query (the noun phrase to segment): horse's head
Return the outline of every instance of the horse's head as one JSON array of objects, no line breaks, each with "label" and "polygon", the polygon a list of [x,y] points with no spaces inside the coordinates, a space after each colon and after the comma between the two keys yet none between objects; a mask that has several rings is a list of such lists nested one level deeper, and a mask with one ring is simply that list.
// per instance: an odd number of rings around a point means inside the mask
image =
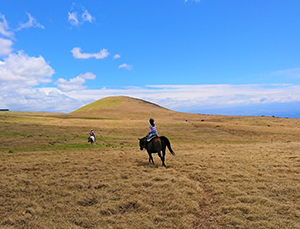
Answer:
[{"label": "horse's head", "polygon": [[146,144],[145,137],[141,139],[139,139],[139,142],[140,150],[144,150],[142,149],[146,148]]}]

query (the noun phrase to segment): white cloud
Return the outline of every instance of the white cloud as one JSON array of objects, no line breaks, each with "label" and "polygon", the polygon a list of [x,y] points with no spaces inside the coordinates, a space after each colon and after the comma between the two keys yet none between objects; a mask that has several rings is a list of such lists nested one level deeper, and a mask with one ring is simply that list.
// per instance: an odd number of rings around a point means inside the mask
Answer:
[{"label": "white cloud", "polygon": [[30,13],[27,13],[29,19],[28,20],[26,23],[20,23],[19,28],[18,26],[17,30],[21,30],[21,29],[33,27],[37,28],[41,28],[44,29],[44,26],[42,25],[38,22],[37,21],[34,17],[32,17]]},{"label": "white cloud", "polygon": [[74,47],[71,51],[73,55],[74,58],[79,59],[86,59],[91,58],[102,59],[106,58],[109,54],[110,53],[106,50],[108,49],[103,49],[97,53],[83,53],[81,52],[81,48],[79,47]]},{"label": "white cloud", "polygon": [[86,79],[95,79],[96,77],[93,73],[89,72],[88,72],[84,74],[81,74],[78,76],[69,80],[66,80],[62,78],[60,78],[54,83],[58,86],[56,87],[63,92],[73,91],[76,90],[76,91],[85,89],[88,87],[83,85],[86,81]]},{"label": "white cloud", "polygon": [[96,79],[96,75],[92,74],[94,73],[88,72],[84,74],[81,74],[78,76],[84,79]]},{"label": "white cloud", "polygon": [[119,59],[121,56],[119,54],[115,54],[113,58],[115,59]]},{"label": "white cloud", "polygon": [[[59,92],[79,102],[88,101],[88,103],[109,96],[114,96],[125,95],[153,102],[170,109],[185,111],[198,111],[217,108],[224,109],[231,107],[264,105],[278,103],[287,103],[300,102],[300,85],[231,85],[222,84],[218,85],[151,85],[143,87],[129,87],[117,89],[109,89],[107,88],[91,90],[86,88],[75,91],[71,91]],[[50,90],[44,87],[42,90],[46,92]],[[78,108],[74,107],[70,110],[74,110]]]},{"label": "white cloud", "polygon": [[292,68],[294,69],[289,69],[273,72],[271,74],[272,77],[281,77],[281,78],[283,77],[287,79],[287,78],[290,79],[300,79],[300,68]]},{"label": "white cloud", "polygon": [[226,107],[233,106],[242,106],[257,104],[280,103],[286,103],[300,101],[300,85],[228,85],[222,84],[220,85],[185,85],[179,86],[163,85],[149,86],[149,88],[153,88],[155,95],[149,95],[156,101],[163,102],[163,104],[170,108],[177,109],[193,109],[193,107],[202,108]]},{"label": "white cloud", "polygon": [[86,101],[82,101],[71,98],[55,89],[51,90],[46,93],[45,91],[39,89],[29,88],[21,88],[9,94],[3,94],[3,96],[1,92],[0,99],[0,108],[9,108],[10,110],[21,111],[39,111],[60,112],[69,112],[82,106],[91,100]]},{"label": "white cloud", "polygon": [[81,25],[86,22],[88,22],[92,23],[95,19],[84,7],[74,3],[73,2],[70,12],[68,12],[68,22],[73,26],[77,26]]},{"label": "white cloud", "polygon": [[10,30],[10,29],[7,22],[5,17],[3,16],[5,15],[0,14],[0,19],[2,19],[2,23],[0,20],[0,34],[4,36],[9,38],[13,38],[14,37],[14,33],[11,31]]},{"label": "white cloud", "polygon": [[79,24],[78,17],[76,12],[71,12],[73,13],[68,12],[68,21],[69,23],[70,21],[71,25],[75,26]]},{"label": "white cloud", "polygon": [[0,85],[7,84],[7,83],[16,85],[20,85],[35,86],[41,83],[46,83],[51,82],[51,78],[54,73],[54,71],[44,59],[42,56],[36,57],[30,57],[22,52],[15,54],[10,54],[8,57],[4,58],[4,61],[0,61]]},{"label": "white cloud", "polygon": [[[51,78],[54,73],[54,71],[42,56],[36,57],[31,57],[21,52],[14,54],[10,54],[4,61],[0,61],[0,108],[9,108],[10,110],[31,111],[49,111],[58,112],[65,111],[65,109],[71,109],[70,104],[77,106],[82,106],[83,102],[69,97],[68,96],[58,92],[57,89],[46,92],[37,88],[32,88],[43,83],[47,83],[51,82]],[[92,78],[92,75],[86,74],[84,78]]]},{"label": "white cloud", "polygon": [[132,66],[125,63],[121,65],[119,65],[118,69],[123,68],[127,69],[128,70],[132,70]]},{"label": "white cloud", "polygon": [[0,107],[8,108],[12,110],[44,111],[61,112],[70,112],[82,106],[102,98],[109,96],[116,96],[125,95],[150,101],[173,110],[195,112],[201,113],[202,110],[214,109],[219,108],[219,110],[227,111],[231,107],[252,107],[259,106],[264,107],[270,104],[290,104],[294,102],[300,103],[300,85],[227,85],[223,84],[217,85],[150,85],[143,87],[127,87],[116,89],[103,88],[91,90],[84,86],[85,80],[95,78],[94,74],[90,73],[85,73],[69,80],[60,79],[56,82],[57,88],[51,88],[47,87],[41,88],[22,87],[20,86],[12,88],[11,84],[1,88],[0,99]]},{"label": "white cloud", "polygon": [[[42,56],[36,57],[31,57],[21,51],[17,53],[12,53],[12,49],[14,34],[10,28],[4,16],[0,14],[0,56],[5,56],[2,62],[0,59],[0,108],[8,108],[11,110],[43,111],[64,112],[77,108],[87,103],[91,102],[91,100],[79,100],[69,97],[60,90],[56,88],[48,88],[47,92],[35,87],[52,82],[52,76],[55,72],[50,65],[49,65]],[[69,86],[72,84],[82,85],[87,79],[95,79],[95,75],[88,72],[84,74],[80,74],[77,78],[69,80]],[[29,14],[27,14],[29,18],[28,22],[22,24],[16,29],[14,31],[32,27],[45,28]],[[66,80],[60,79],[60,86],[64,83],[68,84]],[[91,20],[87,14],[85,14],[85,20]],[[99,57],[99,54],[94,56],[95,58]],[[78,87],[82,89],[86,89],[86,87]]]},{"label": "white cloud", "polygon": [[82,14],[82,21],[84,22],[88,22],[92,23],[93,19],[92,15],[86,10],[84,10],[84,12]]},{"label": "white cloud", "polygon": [[[14,54],[10,54],[4,61],[0,61],[0,108],[9,108],[10,110],[29,111],[42,111],[65,112],[81,106],[92,100],[75,99],[68,96],[61,91],[55,88],[47,88],[50,90],[42,90],[34,87],[51,82],[52,75],[54,74],[54,70],[50,66],[41,56],[37,57],[31,57],[21,52]],[[96,75],[89,73],[82,74],[77,77],[80,79],[69,80],[75,84],[79,81],[82,83],[87,79],[94,79]],[[60,83],[66,82],[66,80],[60,79]],[[82,89],[86,87],[81,87]]]},{"label": "white cloud", "polygon": [[[3,17],[5,16],[0,14],[0,35],[1,35],[10,39],[5,39],[0,37],[0,56],[5,56],[9,55],[12,51],[13,40],[14,38],[14,34],[9,27],[5,17]],[[21,23],[19,27],[16,29],[14,30],[17,31],[26,28],[35,27],[40,28],[44,28],[44,26],[37,22],[38,21],[34,18],[28,13],[27,14],[29,18],[28,22],[24,23]]]},{"label": "white cloud", "polygon": [[59,78],[56,82],[57,88],[64,92],[75,90],[81,90],[86,88],[87,87],[82,85],[86,82],[85,81],[83,78],[77,77],[75,78],[73,78],[68,81],[62,78]]},{"label": "white cloud", "polygon": [[0,38],[0,56],[6,56],[12,52],[12,46],[13,42],[11,40],[7,39]]}]

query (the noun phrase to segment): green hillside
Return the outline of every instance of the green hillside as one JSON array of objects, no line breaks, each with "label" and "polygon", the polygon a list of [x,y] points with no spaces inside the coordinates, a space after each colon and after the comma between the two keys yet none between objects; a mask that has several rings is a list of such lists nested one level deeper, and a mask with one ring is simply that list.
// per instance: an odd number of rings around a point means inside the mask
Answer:
[{"label": "green hillside", "polygon": [[107,118],[121,118],[119,119],[128,118],[132,119],[139,118],[144,118],[142,117],[148,118],[151,116],[156,116],[164,117],[171,114],[175,112],[150,102],[130,97],[124,96],[116,96],[114,97],[108,97],[104,98],[82,107],[70,113],[69,115],[74,116],[88,117]]},{"label": "green hillside", "polygon": [[101,99],[80,108],[72,112],[72,113],[81,112],[92,110],[94,110],[98,108],[105,107],[116,106],[120,106],[124,99],[123,97],[108,97]]}]

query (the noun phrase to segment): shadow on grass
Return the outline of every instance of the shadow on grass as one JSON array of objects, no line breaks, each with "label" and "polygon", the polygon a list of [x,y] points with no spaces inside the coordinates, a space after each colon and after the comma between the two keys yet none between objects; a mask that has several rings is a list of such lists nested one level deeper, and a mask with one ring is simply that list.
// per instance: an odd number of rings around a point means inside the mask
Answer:
[{"label": "shadow on grass", "polygon": [[[153,165],[152,163],[148,162],[148,160],[143,161],[141,160],[136,160],[137,167],[138,166],[152,168],[158,168],[162,167],[163,169],[162,163],[161,165],[161,161],[159,161]],[[169,168],[171,167],[167,165],[163,168]]]},{"label": "shadow on grass", "polygon": [[136,160],[137,166],[150,167],[154,168],[155,167],[159,167],[159,165],[158,164],[154,164],[154,166],[152,163],[148,162],[148,161],[146,158],[145,160],[141,161],[143,160]]}]

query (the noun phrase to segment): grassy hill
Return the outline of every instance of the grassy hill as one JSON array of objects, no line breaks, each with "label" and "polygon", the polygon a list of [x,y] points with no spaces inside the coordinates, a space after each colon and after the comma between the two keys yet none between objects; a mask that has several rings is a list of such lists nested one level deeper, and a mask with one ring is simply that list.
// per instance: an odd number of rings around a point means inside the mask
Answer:
[{"label": "grassy hill", "polygon": [[[110,97],[98,101],[69,114],[63,114],[32,112],[0,112],[0,228],[189,228],[299,228],[300,210],[300,119],[293,119],[269,117],[250,117],[192,114],[175,112],[144,101],[127,97]],[[150,116],[155,118],[159,135],[167,136],[177,156],[173,156],[167,152],[166,159],[167,168],[163,168],[157,155],[154,155],[155,166],[149,163],[147,153],[139,149],[138,138],[147,135]],[[91,128],[95,130],[97,141],[93,148],[87,141],[88,134]]]},{"label": "grassy hill", "polygon": [[84,117],[112,118],[127,119],[132,119],[149,118],[154,115],[162,117],[164,116],[173,114],[174,112],[153,103],[138,99],[130,97],[124,96],[117,96],[115,97],[107,97],[100,100],[94,102],[78,109],[70,113],[71,116]]}]

